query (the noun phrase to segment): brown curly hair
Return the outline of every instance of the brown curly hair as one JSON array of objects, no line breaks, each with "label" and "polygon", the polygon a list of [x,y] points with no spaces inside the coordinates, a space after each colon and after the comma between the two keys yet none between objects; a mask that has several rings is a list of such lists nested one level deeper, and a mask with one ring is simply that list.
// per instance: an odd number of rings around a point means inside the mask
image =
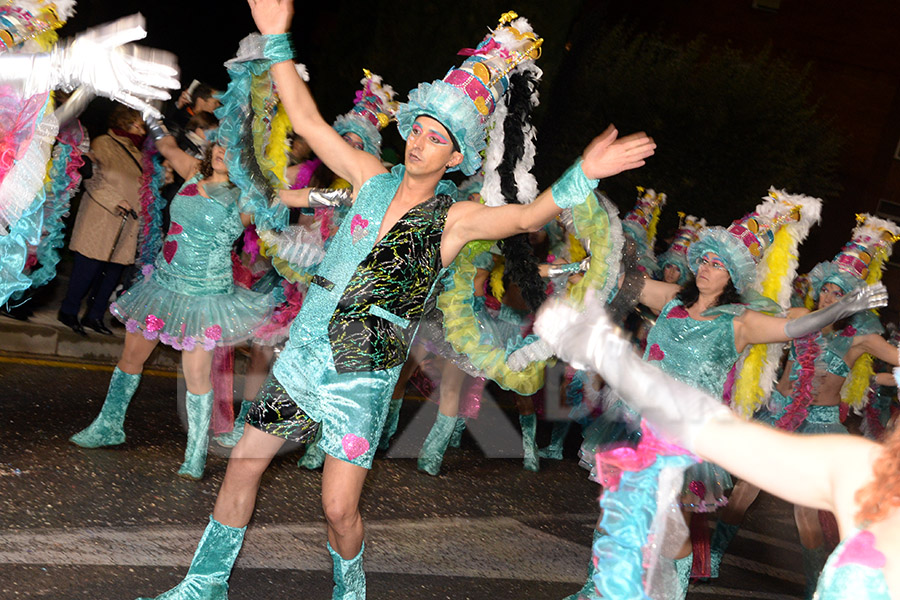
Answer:
[{"label": "brown curly hair", "polygon": [[874,464],[872,469],[874,477],[871,482],[856,492],[855,499],[860,507],[855,519],[860,523],[879,521],[885,518],[900,505],[900,427],[895,419],[892,427],[886,433],[882,442],[883,448],[881,454]]}]

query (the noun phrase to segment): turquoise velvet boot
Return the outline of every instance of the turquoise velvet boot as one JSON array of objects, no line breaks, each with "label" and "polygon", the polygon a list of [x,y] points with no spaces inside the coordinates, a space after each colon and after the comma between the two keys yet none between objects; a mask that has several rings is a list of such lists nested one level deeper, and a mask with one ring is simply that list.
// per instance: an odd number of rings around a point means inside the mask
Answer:
[{"label": "turquoise velvet boot", "polygon": [[725,552],[733,539],[739,530],[739,526],[725,523],[719,520],[710,542],[710,578],[718,578],[721,563]]},{"label": "turquoise velvet boot", "polygon": [[332,600],[366,600],[366,583],[362,557],[365,547],[364,541],[360,550],[354,558],[347,560],[343,558],[327,542],[327,548],[333,559],[333,576],[334,584]]},{"label": "turquoise velvet boot", "polygon": [[202,478],[205,467],[208,447],[210,418],[212,413],[213,391],[211,390],[205,394],[197,395],[186,391],[186,409],[188,420],[188,437],[184,462],[178,471],[178,475],[189,479],[198,480]]},{"label": "turquoise velvet boot", "polygon": [[533,414],[529,415],[520,415],[519,419],[522,432],[524,459],[524,469],[534,472],[539,472],[539,462],[537,445],[535,441],[536,429],[536,415]]},{"label": "turquoise velvet boot", "polygon": [[325,459],[325,454],[319,444],[321,437],[321,427],[314,440],[306,446],[305,452],[298,461],[298,466],[311,470],[319,469],[323,467]]},{"label": "turquoise velvet boot", "polygon": [[243,435],[245,420],[250,408],[253,405],[251,401],[243,400],[239,412],[235,420],[232,431],[223,433],[215,436],[214,440],[221,446],[228,448],[234,447]]},{"label": "turquoise velvet boot", "polygon": [[[153,599],[154,600],[227,600],[228,581],[234,563],[241,548],[246,528],[234,528],[221,524],[210,516],[208,525],[198,546],[186,576],[177,586]],[[137,600],[150,600],[145,597]]]},{"label": "turquoise velvet boot", "polygon": [[593,557],[593,545],[602,534],[594,528],[593,536],[591,557],[589,561],[587,579],[582,588],[576,593],[566,597],[564,600],[594,600],[600,598],[593,580],[596,570]]},{"label": "turquoise velvet boot", "polygon": [[123,427],[126,412],[129,404],[137,388],[141,378],[141,374],[128,374],[116,367],[111,377],[106,398],[99,415],[95,419],[88,427],[68,438],[72,443],[85,448],[94,448],[122,444],[126,438]]},{"label": "turquoise velvet boot", "polygon": [[563,445],[571,425],[571,421],[566,420],[564,421],[558,421],[554,423],[551,433],[551,440],[548,446],[538,451],[539,457],[557,460],[561,460],[563,456]]},{"label": "turquoise velvet boot", "polygon": [[423,445],[418,458],[418,469],[434,476],[439,474],[445,452],[456,425],[456,417],[450,417],[438,412],[436,420]]},{"label": "turquoise velvet boot", "polygon": [[454,430],[448,443],[448,447],[459,448],[461,444],[461,439],[466,427],[466,419],[463,417],[457,417],[456,424],[455,422]]},{"label": "turquoise velvet boot", "polygon": [[693,553],[691,553],[682,558],[674,560],[676,573],[676,577],[678,588],[673,598],[676,600],[683,600],[686,596],[688,589],[693,563]]}]

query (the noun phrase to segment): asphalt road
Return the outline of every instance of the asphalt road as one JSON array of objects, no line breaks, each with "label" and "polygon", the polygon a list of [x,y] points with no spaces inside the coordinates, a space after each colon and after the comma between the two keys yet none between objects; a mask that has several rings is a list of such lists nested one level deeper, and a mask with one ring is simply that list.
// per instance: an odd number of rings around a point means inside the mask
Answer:
[{"label": "asphalt road", "polygon": [[[113,449],[84,450],[66,440],[92,420],[104,400],[110,368],[23,360],[9,355],[0,358],[0,600],[25,598],[119,600],[158,595],[183,577],[212,507],[226,467],[226,454],[212,445],[205,479],[195,483],[174,476],[183,456],[185,435],[177,409],[178,380],[170,374],[146,375],[127,415],[127,442]],[[461,449],[448,450],[442,475],[434,478],[417,472],[414,458],[378,457],[367,481],[361,506],[367,529],[366,566],[369,598],[414,599],[561,599],[579,589],[584,580],[600,488],[589,480],[575,459],[580,435],[570,432],[564,461],[543,460],[539,474],[522,470],[520,458],[487,458],[515,451],[496,443],[516,434],[515,413],[501,403],[485,413],[485,423],[465,435]],[[331,562],[326,550],[319,491],[321,474],[298,468],[296,451],[277,456],[264,479],[255,514],[231,579],[230,599],[331,598]],[[802,593],[801,559],[790,506],[764,495],[752,509],[716,582],[692,585],[688,598],[799,598]],[[401,415],[401,430],[391,454],[414,455],[433,419],[434,405],[408,399]],[[547,442],[550,424],[540,424],[539,442]],[[485,438],[485,430],[496,431],[494,448]]]}]

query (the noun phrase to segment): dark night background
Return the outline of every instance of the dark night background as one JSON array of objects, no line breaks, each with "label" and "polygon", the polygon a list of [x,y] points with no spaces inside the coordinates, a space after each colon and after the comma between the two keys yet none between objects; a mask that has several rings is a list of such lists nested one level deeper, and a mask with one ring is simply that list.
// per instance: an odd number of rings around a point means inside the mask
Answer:
[{"label": "dark night background", "polygon": [[[463,59],[455,55],[460,48],[473,47],[504,11],[513,10],[526,17],[545,40],[539,65],[544,71],[538,115],[538,154],[535,172],[542,187],[551,184],[583,146],[611,120],[624,132],[645,129],[661,143],[652,164],[609,185],[628,191],[636,182],[663,191],[684,188],[672,175],[703,180],[704,158],[684,149],[692,131],[676,123],[655,121],[612,105],[594,89],[614,90],[622,97],[611,74],[591,69],[605,28],[626,21],[635,33],[655,34],[677,46],[701,38],[711,56],[720,48],[735,48],[751,59],[766,52],[801,72],[815,118],[842,143],[830,175],[832,186],[814,190],[812,183],[769,181],[765,184],[824,197],[823,224],[814,230],[801,250],[801,270],[832,257],[848,238],[855,213],[881,211],[900,216],[900,161],[895,156],[900,138],[900,53],[896,49],[900,4],[881,0],[854,4],[832,0],[585,0],[521,0],[515,3],[486,1],[364,3],[339,1],[296,4],[293,32],[298,60],[309,67],[312,91],[326,120],[348,110],[364,66],[383,76],[401,98],[420,81],[434,80]],[[222,63],[233,55],[242,37],[255,30],[247,4],[240,0],[220,2],[156,2],[79,0],[75,17],[60,31],[61,37],[139,10],[146,16],[149,35],[142,43],[177,53],[185,87],[195,78],[223,88],[228,82]],[[751,189],[723,189],[701,195],[671,194],[659,231],[669,231],[679,210],[710,217],[713,224],[725,224],[754,205],[765,191],[756,185]],[[736,166],[753,155],[740,150],[754,132],[734,130],[733,140],[715,140],[722,148],[705,148],[711,156],[733,155]],[[93,133],[102,132],[104,103],[96,101],[84,118]],[[633,193],[621,192],[612,198],[624,211],[634,203]],[[402,152],[402,139],[389,127],[384,144]],[[652,93],[656,77],[650,71],[635,93]],[[889,270],[885,279],[893,294],[900,294],[900,283]],[[693,116],[701,124],[706,115]]]}]

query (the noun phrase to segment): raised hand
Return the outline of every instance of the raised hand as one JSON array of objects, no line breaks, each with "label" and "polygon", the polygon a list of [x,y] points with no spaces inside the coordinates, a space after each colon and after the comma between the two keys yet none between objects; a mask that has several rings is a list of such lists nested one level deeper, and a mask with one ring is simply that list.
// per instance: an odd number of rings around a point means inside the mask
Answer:
[{"label": "raised hand", "polygon": [[645,159],[654,153],[656,145],[651,137],[642,132],[629,135],[618,139],[618,130],[611,124],[604,132],[589,144],[582,155],[583,161],[582,168],[586,176],[593,179],[599,179],[615,175],[623,171],[637,168],[645,165]]},{"label": "raised hand", "polygon": [[80,86],[92,92],[105,96],[142,111],[159,116],[158,111],[147,101],[168,99],[170,95],[164,89],[179,87],[175,57],[170,53],[128,43],[146,37],[145,22],[139,13],[89,30],[53,48],[50,55],[52,86],[70,90]]},{"label": "raised hand", "polygon": [[287,33],[290,29],[293,16],[293,0],[248,0],[252,15],[255,22],[260,33],[266,35]]}]

